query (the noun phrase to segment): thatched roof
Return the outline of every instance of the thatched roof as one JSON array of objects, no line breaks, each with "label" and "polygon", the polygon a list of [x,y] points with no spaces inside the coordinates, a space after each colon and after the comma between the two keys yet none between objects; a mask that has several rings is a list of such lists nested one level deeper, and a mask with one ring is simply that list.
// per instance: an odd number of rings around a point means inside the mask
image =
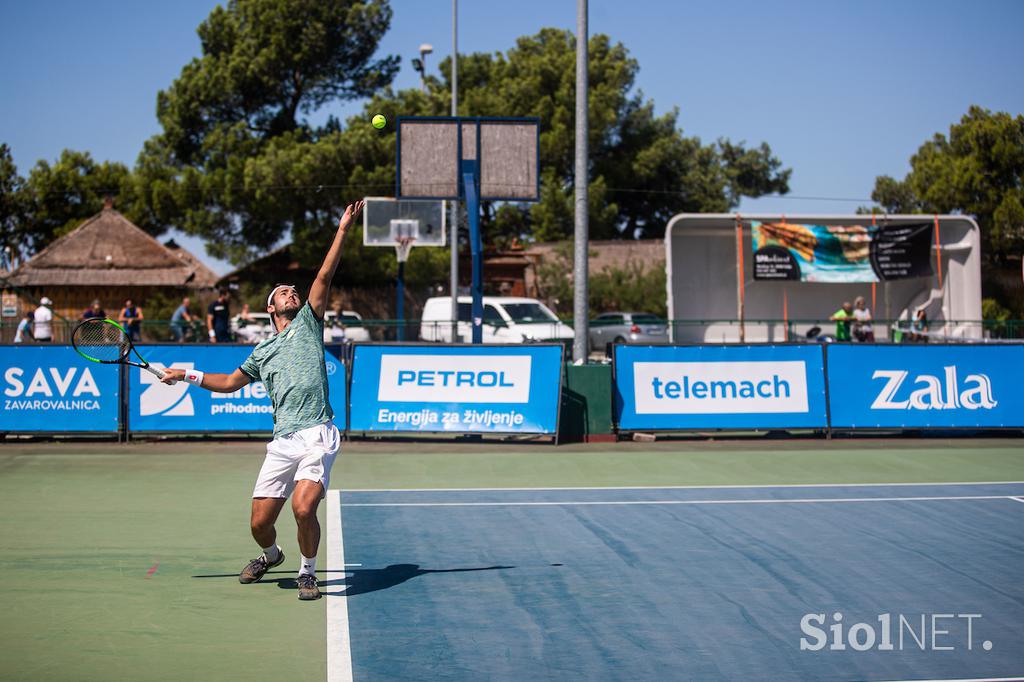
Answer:
[{"label": "thatched roof", "polygon": [[311,282],[316,273],[315,269],[303,266],[291,253],[291,244],[287,244],[271,251],[259,258],[225,275],[218,280],[217,285],[221,287],[244,282],[252,282],[262,284],[285,281],[300,287]]},{"label": "thatched roof", "polygon": [[84,222],[72,232],[55,241],[17,269],[10,278],[13,284],[20,286],[142,286],[211,287],[217,276],[181,247],[171,250],[133,224],[117,211],[109,207]]},{"label": "thatched roof", "polygon": [[170,251],[181,261],[187,266],[194,269],[195,275],[193,286],[208,287],[213,287],[218,279],[218,275],[201,261],[192,253],[174,241],[174,239],[170,239],[163,244]]}]

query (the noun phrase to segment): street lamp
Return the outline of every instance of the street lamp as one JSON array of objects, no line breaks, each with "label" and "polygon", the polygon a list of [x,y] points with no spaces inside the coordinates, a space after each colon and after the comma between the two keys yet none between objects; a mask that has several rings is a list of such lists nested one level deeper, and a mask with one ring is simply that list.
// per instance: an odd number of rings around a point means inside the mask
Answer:
[{"label": "street lamp", "polygon": [[419,48],[420,58],[412,60],[413,68],[421,75],[421,84],[422,88],[425,93],[427,89],[425,75],[426,68],[425,65],[426,55],[433,53],[433,46],[429,44],[421,44]]}]

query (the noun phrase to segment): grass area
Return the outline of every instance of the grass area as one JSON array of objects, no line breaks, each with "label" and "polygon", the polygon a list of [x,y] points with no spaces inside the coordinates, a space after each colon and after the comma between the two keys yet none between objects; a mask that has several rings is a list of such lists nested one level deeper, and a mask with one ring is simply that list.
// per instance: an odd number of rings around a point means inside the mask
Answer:
[{"label": "grass area", "polygon": [[[293,523],[287,511],[279,524],[280,542],[289,558],[272,581],[243,587],[234,576],[257,551],[248,534],[249,495],[263,455],[262,443],[152,443],[123,446],[99,443],[0,444],[0,567],[5,575],[0,594],[6,617],[0,621],[0,678],[24,680],[134,680],[233,679],[248,676],[322,679],[325,675],[324,602],[300,603],[289,583],[298,562]],[[333,488],[614,486],[645,485],[932,482],[1024,480],[1024,440],[867,440],[841,441],[680,441],[579,446],[382,443],[347,443],[331,477]]]}]

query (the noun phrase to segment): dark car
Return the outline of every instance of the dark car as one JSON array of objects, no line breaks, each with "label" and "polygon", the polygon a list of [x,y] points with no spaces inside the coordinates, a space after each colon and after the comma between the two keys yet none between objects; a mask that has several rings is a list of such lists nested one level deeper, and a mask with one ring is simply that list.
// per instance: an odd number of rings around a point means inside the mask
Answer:
[{"label": "dark car", "polygon": [[663,319],[651,313],[633,312],[608,312],[598,316],[590,322],[589,336],[591,348],[603,351],[608,343],[668,343],[668,323]]}]

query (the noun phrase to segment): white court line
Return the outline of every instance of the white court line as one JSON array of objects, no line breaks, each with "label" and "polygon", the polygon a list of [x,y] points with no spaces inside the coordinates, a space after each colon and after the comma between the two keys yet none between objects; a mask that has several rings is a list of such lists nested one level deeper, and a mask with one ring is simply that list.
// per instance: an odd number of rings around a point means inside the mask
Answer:
[{"label": "white court line", "polygon": [[1023,503],[1024,503],[1024,498],[1020,497],[1010,497],[1009,499]]},{"label": "white court line", "polygon": [[[326,613],[327,637],[327,682],[349,682],[353,680],[347,599],[343,594],[327,596]],[[342,529],[340,495],[338,490],[327,490],[327,559],[325,563],[335,565],[348,566],[344,562],[344,547]]]},{"label": "white court line", "polygon": [[847,503],[923,501],[956,501],[1006,499],[1016,499],[1008,496],[990,495],[988,496],[942,496],[855,498],[817,498],[783,499],[699,500],[646,500],[624,501],[539,501],[483,502],[408,502],[386,503],[346,503],[345,507],[481,507],[578,506],[622,506],[645,505],[719,505]]},{"label": "white court line", "polygon": [[339,492],[348,493],[411,492],[458,492],[462,491],[475,492],[524,491],[625,490],[644,490],[735,489],[795,488],[886,487],[923,486],[971,486],[994,485],[1024,485],[1024,481],[997,481],[975,482],[916,482],[894,483],[832,483],[810,484],[763,484],[741,485],[674,485],[652,486],[609,486],[533,487],[478,487],[456,488],[377,488],[343,489]]},{"label": "white court line", "polygon": [[894,680],[885,682],[1024,682],[1024,677],[1015,677],[993,678],[985,678],[941,678],[922,680]]}]

